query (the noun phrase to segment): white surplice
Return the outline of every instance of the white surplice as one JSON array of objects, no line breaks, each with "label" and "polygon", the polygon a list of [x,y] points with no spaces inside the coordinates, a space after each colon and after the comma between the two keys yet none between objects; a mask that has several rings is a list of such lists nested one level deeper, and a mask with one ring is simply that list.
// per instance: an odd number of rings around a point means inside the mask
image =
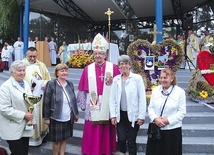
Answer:
[{"label": "white surplice", "polygon": [[21,41],[16,41],[13,46],[14,46],[14,50],[15,60],[22,60],[23,58],[23,54],[24,56],[23,52],[24,48],[24,43]]},{"label": "white surplice", "polygon": [[50,41],[49,44],[50,54],[51,64],[56,64],[57,50],[56,52],[57,47],[55,42],[54,41]]}]

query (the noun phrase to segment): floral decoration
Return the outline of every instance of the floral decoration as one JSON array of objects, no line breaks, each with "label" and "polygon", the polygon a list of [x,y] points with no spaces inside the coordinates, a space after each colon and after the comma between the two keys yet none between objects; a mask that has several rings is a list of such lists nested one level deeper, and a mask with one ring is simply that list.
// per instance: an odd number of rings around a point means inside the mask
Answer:
[{"label": "floral decoration", "polygon": [[[143,77],[146,88],[151,88],[151,87],[159,85],[159,79],[160,71],[158,67],[158,57],[161,56],[166,56],[168,59],[167,63],[168,67],[172,69],[175,72],[179,69],[182,62],[184,58],[184,53],[181,48],[175,41],[171,40],[166,40],[159,44],[155,45],[151,45],[148,41],[139,39],[138,40],[130,44],[127,50],[127,54],[129,55],[133,62],[132,67],[134,72],[139,74]],[[154,70],[145,70],[145,57],[148,56],[154,56],[155,61],[154,66]]]},{"label": "floral decoration", "polygon": [[200,94],[200,98],[201,97],[204,99],[208,97],[208,92],[203,90],[198,94]]},{"label": "floral decoration", "polygon": [[[214,72],[214,70],[208,69],[199,69],[199,64],[197,64],[197,66],[194,72],[190,78],[188,87],[187,88],[187,93],[190,99],[196,102],[198,102],[202,101],[205,103],[213,103],[214,101],[214,86],[213,86],[208,82],[206,78],[203,77],[204,75],[209,74],[213,74]],[[213,45],[209,46],[210,56],[214,56],[214,46]],[[201,60],[202,62],[203,65],[205,63],[202,61],[206,61],[205,60],[203,56]],[[214,43],[212,40],[212,44]],[[198,57],[197,60],[199,59]],[[212,78],[211,80],[213,80]]]},{"label": "floral decoration", "polygon": [[203,101],[207,103],[212,103],[214,100],[213,98],[214,94],[212,91],[200,90],[197,91],[196,89],[196,91],[192,91],[188,94],[192,100],[197,102],[199,101]]},{"label": "floral decoration", "polygon": [[189,83],[187,90],[187,94],[191,100],[195,101],[196,102],[202,101],[206,103],[213,103],[214,101],[214,86],[212,86],[203,78],[201,73],[199,69],[197,67],[195,71],[190,78]]},{"label": "floral decoration", "polygon": [[68,60],[66,64],[67,64],[69,68],[83,68],[90,64],[94,61],[93,59],[93,55],[91,55],[86,52],[82,50],[79,50],[75,52]]}]

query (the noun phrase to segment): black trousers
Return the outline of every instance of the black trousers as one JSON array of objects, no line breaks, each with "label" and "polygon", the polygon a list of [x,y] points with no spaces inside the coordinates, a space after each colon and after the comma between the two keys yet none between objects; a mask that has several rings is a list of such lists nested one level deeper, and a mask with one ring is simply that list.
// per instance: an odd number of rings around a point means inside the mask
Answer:
[{"label": "black trousers", "polygon": [[28,155],[29,143],[29,137],[23,137],[17,140],[7,140],[8,145],[9,143],[9,148],[11,152],[11,155]]},{"label": "black trousers", "polygon": [[127,112],[125,111],[120,111],[120,121],[117,125],[117,132],[118,140],[120,151],[120,152],[125,153],[127,151],[127,147],[126,145],[128,142],[128,147],[129,155],[137,155],[137,148],[136,141],[137,133],[139,129],[139,126],[136,121],[133,129],[132,125],[131,127],[131,123],[128,119]]}]

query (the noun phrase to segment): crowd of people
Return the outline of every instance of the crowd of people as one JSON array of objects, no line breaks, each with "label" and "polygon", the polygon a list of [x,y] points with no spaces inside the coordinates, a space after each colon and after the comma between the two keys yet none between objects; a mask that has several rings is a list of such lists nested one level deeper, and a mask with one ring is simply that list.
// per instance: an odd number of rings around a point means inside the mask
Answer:
[{"label": "crowd of people", "polygon": [[189,69],[189,68],[193,69],[196,67],[197,61],[197,56],[200,51],[205,50],[209,51],[210,50],[210,46],[213,46],[213,36],[210,34],[208,29],[207,28],[204,32],[204,36],[203,37],[199,37],[192,29],[188,29],[190,30],[187,30],[187,34],[178,34],[176,39],[174,39],[172,35],[169,35],[169,37],[165,39],[171,39],[175,41],[179,44],[183,51],[186,55],[186,59],[189,59],[187,60],[185,65],[184,63],[185,69]]},{"label": "crowd of people", "polygon": [[[5,43],[4,41],[3,49],[2,47],[0,54],[1,52],[1,58],[0,58],[2,63],[0,67],[1,68],[0,71],[6,70],[7,71],[8,71],[10,66],[13,61],[17,60],[21,60],[25,57],[24,54],[24,43],[21,38],[22,37],[18,37],[14,44],[12,44],[6,41]],[[48,43],[48,47],[49,47],[47,51],[44,52],[49,52],[50,56],[51,64],[55,66],[57,64],[57,60],[58,54],[57,56],[58,51],[56,42],[54,37],[51,37],[51,41],[49,43],[49,38],[45,36],[44,41]],[[28,48],[31,47],[37,48],[36,47],[36,42],[37,44],[39,40],[36,36],[34,42],[29,36],[28,41]],[[66,46],[67,46],[65,41],[64,43],[63,41],[63,45]],[[62,53],[64,50],[64,49],[61,50],[59,49]]]},{"label": "crowd of people", "polygon": [[[66,80],[68,73],[68,67],[64,64],[58,64],[55,68],[55,73],[56,79],[51,80],[50,75],[44,63],[38,60],[38,50],[34,47],[29,47],[26,54],[26,58],[22,60],[16,60],[12,62],[9,71],[12,76],[0,86],[0,91],[2,91],[0,95],[0,127],[0,137],[8,142],[11,154],[18,155],[28,155],[28,150],[29,146],[37,146],[41,145],[45,137],[49,140],[53,142],[53,154],[56,155],[60,154],[63,155],[66,147],[66,140],[73,136],[73,123],[78,120],[78,112],[76,98],[72,82]],[[43,98],[38,103],[34,104],[32,109],[30,102],[39,96]],[[32,122],[32,125],[28,126],[28,121]],[[25,98],[23,94],[27,94]]]},{"label": "crowd of people", "polygon": [[[116,142],[117,140],[119,149],[122,155],[127,152],[131,155],[137,155],[137,148],[136,139],[140,126],[145,123],[145,119],[147,106],[145,88],[144,82],[141,76],[132,72],[132,61],[128,55],[121,55],[118,60],[118,65],[114,64],[106,60],[109,43],[101,34],[97,34],[92,43],[94,62],[84,68],[79,82],[77,95],[75,95],[73,83],[67,79],[69,73],[66,64],[62,63],[55,66],[54,73],[55,78],[51,79],[48,70],[44,63],[38,60],[38,50],[34,47],[29,47],[26,53],[26,58],[13,61],[9,68],[10,78],[0,86],[0,137],[8,142],[11,154],[22,155],[28,155],[28,145],[37,146],[42,145],[42,139],[48,134],[47,139],[52,142],[53,155],[65,155],[66,141],[73,136],[73,124],[78,121],[79,114],[77,106],[85,113],[85,117],[81,149],[81,153],[85,155],[109,155],[117,151]],[[148,139],[146,151],[147,155],[182,155],[182,121],[186,113],[186,99],[184,90],[176,85],[176,78],[174,73],[169,69],[162,69],[160,76],[160,85],[153,90],[148,108],[148,112],[151,122],[155,123],[160,129],[161,140],[156,141],[152,141]],[[23,93],[30,95],[37,96],[42,95],[42,99],[34,105],[33,113],[28,111],[30,106],[23,97]],[[54,51],[55,46],[54,42],[54,38],[52,38],[50,53]],[[26,128],[28,120],[34,124],[32,129]],[[64,43],[60,50],[65,50]],[[63,60],[67,58],[62,55]]]}]

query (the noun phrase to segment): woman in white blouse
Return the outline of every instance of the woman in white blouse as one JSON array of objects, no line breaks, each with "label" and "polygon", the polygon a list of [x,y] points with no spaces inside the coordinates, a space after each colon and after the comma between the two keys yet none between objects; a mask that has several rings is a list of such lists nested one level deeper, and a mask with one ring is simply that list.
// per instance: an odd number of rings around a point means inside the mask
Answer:
[{"label": "woman in white blouse", "polygon": [[136,155],[137,153],[136,139],[137,135],[140,125],[144,124],[145,117],[146,111],[146,101],[145,88],[142,77],[140,75],[132,73],[130,70],[132,63],[130,57],[126,55],[121,55],[118,60],[118,65],[122,73],[114,77],[112,85],[109,104],[110,110],[110,116],[112,125],[117,126],[117,133],[120,150],[124,155],[127,150],[126,144],[128,144],[128,150],[130,155]]},{"label": "woman in white blouse", "polygon": [[185,91],[181,88],[176,85],[176,79],[175,75],[172,70],[168,68],[161,70],[160,77],[159,81],[161,85],[155,88],[152,92],[152,94],[148,108],[148,111],[151,122],[153,122],[160,127],[161,140],[155,141],[148,139],[147,144],[146,155],[182,155],[182,121],[186,113],[186,100]]}]

